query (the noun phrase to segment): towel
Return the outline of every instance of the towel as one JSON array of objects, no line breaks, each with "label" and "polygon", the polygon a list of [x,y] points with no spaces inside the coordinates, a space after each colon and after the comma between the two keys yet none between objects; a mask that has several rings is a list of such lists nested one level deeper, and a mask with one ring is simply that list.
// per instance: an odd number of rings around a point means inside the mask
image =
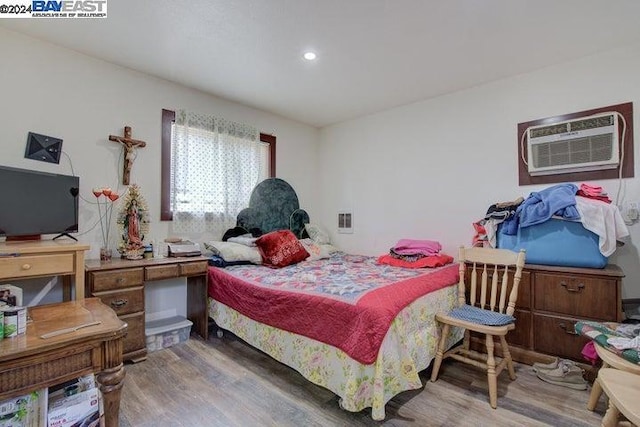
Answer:
[{"label": "towel", "polygon": [[616,241],[630,234],[626,226],[617,206],[593,199],[578,196],[576,198],[576,208],[580,215],[584,228],[599,236],[599,249],[603,256],[607,257],[614,253],[617,246]]},{"label": "towel", "polygon": [[575,195],[578,189],[576,185],[568,183],[553,186],[545,189],[539,192],[532,192],[522,205],[518,209],[520,216],[520,227],[526,227],[538,224],[547,221],[554,215],[561,216],[565,219],[570,220],[580,220],[580,215],[575,207],[576,201]]}]

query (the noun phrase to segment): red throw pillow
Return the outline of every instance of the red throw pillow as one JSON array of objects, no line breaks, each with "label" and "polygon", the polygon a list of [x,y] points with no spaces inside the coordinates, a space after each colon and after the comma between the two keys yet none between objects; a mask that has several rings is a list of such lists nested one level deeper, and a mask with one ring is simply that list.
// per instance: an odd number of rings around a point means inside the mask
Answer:
[{"label": "red throw pillow", "polygon": [[268,233],[260,237],[255,242],[261,254],[263,260],[263,264],[272,267],[278,268],[297,263],[307,258],[309,254],[292,232],[288,230],[280,230]]}]

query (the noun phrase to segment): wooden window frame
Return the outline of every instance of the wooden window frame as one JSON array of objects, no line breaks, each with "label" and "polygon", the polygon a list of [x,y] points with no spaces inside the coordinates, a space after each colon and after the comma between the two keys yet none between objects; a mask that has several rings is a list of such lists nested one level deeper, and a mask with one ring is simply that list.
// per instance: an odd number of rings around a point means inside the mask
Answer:
[{"label": "wooden window frame", "polygon": [[[171,131],[172,125],[175,121],[175,111],[171,110],[163,109],[162,114],[161,147],[161,208],[160,221],[171,221],[173,217],[170,204],[171,168]],[[260,133],[260,141],[269,144],[269,177],[276,177],[276,136],[267,134]]]},{"label": "wooden window frame", "polygon": [[[519,185],[549,184],[553,183],[587,181],[611,179],[619,179],[620,166],[614,169],[580,172],[565,173],[561,174],[533,176],[528,173],[528,169],[522,160],[523,156],[522,149],[526,144],[526,140],[521,144],[523,135],[527,128],[534,125],[547,124],[588,116],[599,113],[616,111],[623,115],[626,122],[625,138],[621,147],[624,151],[624,159],[622,167],[622,178],[629,178],[634,176],[633,121],[633,103],[626,103],[577,112],[569,114],[545,118],[518,124],[517,130],[518,160]],[[622,138],[622,126],[619,126],[619,138]],[[527,153],[525,149],[524,157],[528,162]]]}]

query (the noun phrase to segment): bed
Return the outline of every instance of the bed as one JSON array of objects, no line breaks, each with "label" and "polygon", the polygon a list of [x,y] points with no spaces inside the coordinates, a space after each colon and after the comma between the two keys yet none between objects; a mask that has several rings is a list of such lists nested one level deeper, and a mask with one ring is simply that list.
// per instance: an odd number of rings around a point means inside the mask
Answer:
[{"label": "bed", "polygon": [[[427,368],[435,355],[439,334],[434,317],[435,312],[449,310],[455,304],[459,267],[453,264],[433,269],[419,270],[377,265],[374,257],[352,255],[337,251],[327,258],[304,261],[278,269],[255,265],[241,265],[209,268],[209,315],[221,329],[230,331],[243,340],[297,371],[310,381],[339,395],[342,409],[355,412],[370,408],[373,420],[385,419],[385,404],[400,392],[423,387],[418,373]],[[295,230],[299,236],[304,232],[304,225],[292,226],[295,218],[308,222],[308,214],[300,212],[296,198],[285,212],[270,208],[285,221],[284,228]],[[248,229],[257,224],[264,227],[266,212],[251,197],[250,212],[239,215],[239,224]],[[280,192],[296,193],[278,180],[278,198],[266,197],[268,201],[291,199],[291,194],[285,197]],[[462,338],[462,331],[453,330],[449,338],[450,347]],[[269,226],[276,230],[284,225],[272,218]],[[249,217],[260,219],[259,223],[248,221]],[[264,188],[260,188],[260,194],[270,193]]]}]

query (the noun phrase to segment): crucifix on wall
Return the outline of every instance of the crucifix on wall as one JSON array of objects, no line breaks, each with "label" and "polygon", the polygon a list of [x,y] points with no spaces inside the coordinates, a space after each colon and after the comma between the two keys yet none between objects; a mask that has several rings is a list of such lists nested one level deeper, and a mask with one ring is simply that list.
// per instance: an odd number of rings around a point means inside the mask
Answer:
[{"label": "crucifix on wall", "polygon": [[131,139],[131,126],[124,126],[124,137],[120,136],[110,135],[108,140],[122,144],[124,148],[123,182],[123,185],[129,185],[131,169],[135,158],[135,150],[138,148],[142,148],[146,146],[146,142],[139,140]]}]

